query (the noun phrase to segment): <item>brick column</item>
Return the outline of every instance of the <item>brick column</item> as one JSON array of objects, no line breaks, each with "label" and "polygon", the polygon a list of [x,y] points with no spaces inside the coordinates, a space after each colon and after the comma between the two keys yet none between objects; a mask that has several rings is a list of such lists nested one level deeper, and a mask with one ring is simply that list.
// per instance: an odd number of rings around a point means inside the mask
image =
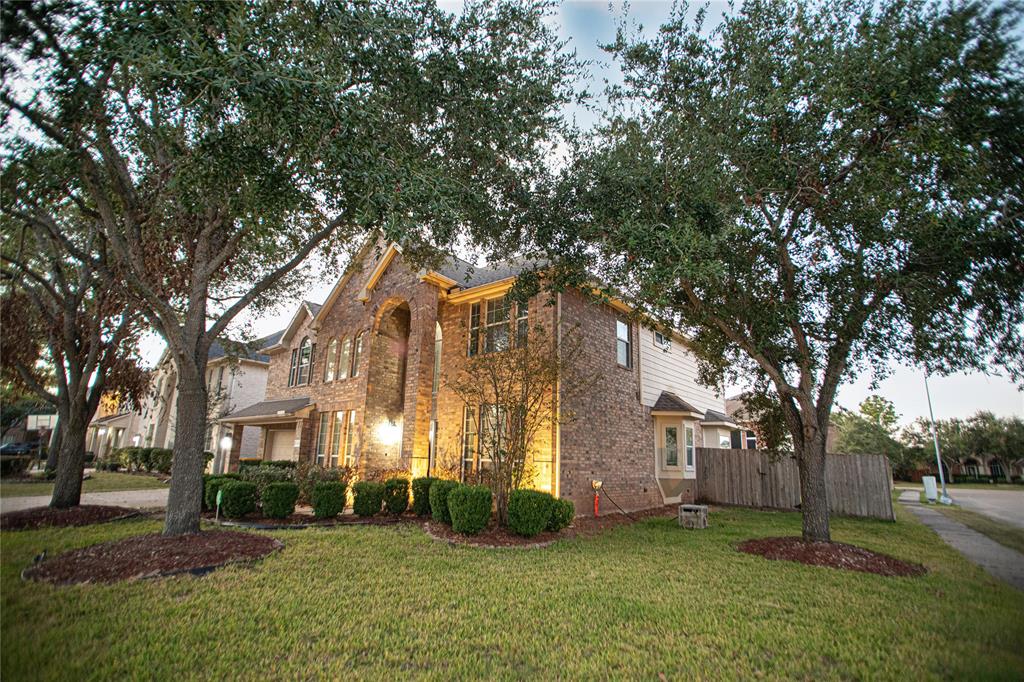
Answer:
[{"label": "brick column", "polygon": [[227,464],[225,471],[230,472],[237,472],[239,468],[240,451],[241,451],[244,427],[244,425],[238,424],[234,424],[232,430],[232,441]]}]

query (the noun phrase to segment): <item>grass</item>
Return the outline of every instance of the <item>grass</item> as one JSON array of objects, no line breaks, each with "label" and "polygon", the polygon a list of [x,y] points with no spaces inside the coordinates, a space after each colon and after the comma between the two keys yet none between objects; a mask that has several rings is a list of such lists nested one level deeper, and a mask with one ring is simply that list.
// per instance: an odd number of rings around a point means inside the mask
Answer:
[{"label": "grass", "polygon": [[938,511],[1001,544],[1024,554],[1024,530],[1011,524],[956,506],[936,505],[935,507]]},{"label": "grass", "polygon": [[[1024,485],[1019,484],[1001,483],[992,484],[988,483],[964,483],[958,484],[946,483],[949,490],[967,489],[974,490],[1011,490],[1024,492]],[[913,482],[895,481],[893,485],[903,488],[923,489],[923,484]],[[941,489],[941,485],[937,482],[937,486]]]},{"label": "grass", "polygon": [[931,570],[922,578],[893,578],[773,561],[736,552],[733,546],[746,538],[799,533],[799,515],[731,509],[714,511],[707,531],[683,531],[670,519],[652,519],[589,539],[569,540],[535,551],[455,547],[428,539],[417,526],[335,528],[271,532],[287,546],[259,564],[222,569],[202,578],[185,577],[112,585],[61,587],[21,583],[19,573],[43,547],[51,553],[160,528],[154,521],[121,522],[90,528],[0,534],[0,625],[3,679],[250,678],[590,678],[749,679],[754,677],[820,679],[1022,678],[1024,670],[1024,596],[972,566],[900,507],[897,522],[835,519],[834,538],[923,563]]},{"label": "grass", "polygon": [[[91,474],[90,478],[83,482],[83,493],[150,489],[167,487],[156,477],[144,475],[134,475],[125,473],[97,471]],[[49,480],[29,483],[0,483],[0,497],[14,497],[44,495],[52,495],[53,484]]]}]

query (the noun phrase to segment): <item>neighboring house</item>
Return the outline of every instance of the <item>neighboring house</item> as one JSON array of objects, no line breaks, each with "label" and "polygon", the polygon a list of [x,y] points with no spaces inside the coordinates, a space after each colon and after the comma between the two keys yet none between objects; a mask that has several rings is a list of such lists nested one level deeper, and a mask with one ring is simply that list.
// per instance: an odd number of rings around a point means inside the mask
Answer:
[{"label": "neighboring house", "polygon": [[[762,436],[758,432],[757,424],[747,412],[743,393],[726,399],[726,414],[740,426],[739,430],[732,430],[729,434],[732,449],[756,449],[763,440]],[[833,453],[838,436],[838,429],[830,422],[826,436],[826,452]]]},{"label": "neighboring house", "polygon": [[271,359],[265,400],[225,416],[221,422],[232,427],[235,438],[229,466],[238,466],[240,429],[259,428],[258,456],[268,460],[304,460],[331,466],[350,466],[361,472],[402,468],[416,476],[442,471],[468,477],[487,467],[490,457],[479,436],[503,421],[491,405],[464,405],[443,379],[464,366],[470,355],[497,351],[497,340],[511,338],[519,324],[541,325],[553,334],[583,334],[583,361],[595,384],[584,395],[562,400],[562,408],[576,418],[541,435],[532,443],[533,487],[573,500],[579,512],[589,510],[593,480],[600,480],[611,499],[629,510],[694,499],[697,447],[721,445],[721,429],[740,428],[726,417],[724,400],[696,383],[696,363],[679,336],[670,341],[628,321],[628,308],[622,303],[595,303],[577,292],[536,295],[523,310],[506,298],[521,268],[507,263],[478,269],[456,258],[437,270],[419,272],[404,264],[399,248],[367,245],[321,306],[304,301],[277,342],[262,349]]},{"label": "neighboring house", "polygon": [[[209,420],[205,444],[206,450],[214,453],[211,471],[223,472],[225,456],[236,444],[245,455],[255,455],[259,439],[258,428],[243,429],[234,444],[231,429],[216,422],[220,417],[261,400],[266,392],[269,357],[260,353],[258,349],[278,341],[281,331],[247,344],[225,344],[214,342],[209,352],[207,370],[207,384],[209,395]],[[103,456],[115,448],[127,446],[170,448],[174,446],[177,393],[177,373],[173,362],[166,350],[153,372],[149,394],[138,411],[117,411],[112,414],[98,414],[90,425],[90,443],[94,443],[97,454]]]},{"label": "neighboring house", "polygon": [[116,396],[104,394],[100,400],[100,404],[88,428],[86,439],[86,450],[95,453],[97,458],[108,457],[113,450],[130,445],[130,439],[140,431],[141,415],[134,411],[123,409]]},{"label": "neighboring house", "polygon": [[25,443],[34,444],[38,447],[47,447],[57,422],[57,413],[47,414],[29,414],[24,416],[6,430],[2,438],[2,443]]}]

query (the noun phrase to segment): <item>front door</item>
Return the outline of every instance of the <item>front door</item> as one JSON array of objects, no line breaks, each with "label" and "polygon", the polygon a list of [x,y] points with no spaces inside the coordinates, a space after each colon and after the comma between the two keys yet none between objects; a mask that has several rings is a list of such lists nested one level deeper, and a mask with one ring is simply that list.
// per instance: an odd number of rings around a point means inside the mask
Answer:
[{"label": "front door", "polygon": [[294,451],[295,429],[274,429],[267,432],[266,454],[267,453],[266,459],[274,461],[279,460],[295,460]]}]

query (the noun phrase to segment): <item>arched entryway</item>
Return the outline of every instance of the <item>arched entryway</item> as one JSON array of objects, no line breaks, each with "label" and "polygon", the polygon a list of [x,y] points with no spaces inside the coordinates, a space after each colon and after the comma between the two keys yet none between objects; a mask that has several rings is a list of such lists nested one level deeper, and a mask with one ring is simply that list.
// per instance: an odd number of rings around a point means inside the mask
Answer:
[{"label": "arched entryway", "polygon": [[370,340],[369,349],[370,353],[364,428],[365,439],[364,456],[365,465],[368,470],[398,468],[403,460],[402,437],[411,314],[408,303],[404,301],[394,301],[382,308]]}]

